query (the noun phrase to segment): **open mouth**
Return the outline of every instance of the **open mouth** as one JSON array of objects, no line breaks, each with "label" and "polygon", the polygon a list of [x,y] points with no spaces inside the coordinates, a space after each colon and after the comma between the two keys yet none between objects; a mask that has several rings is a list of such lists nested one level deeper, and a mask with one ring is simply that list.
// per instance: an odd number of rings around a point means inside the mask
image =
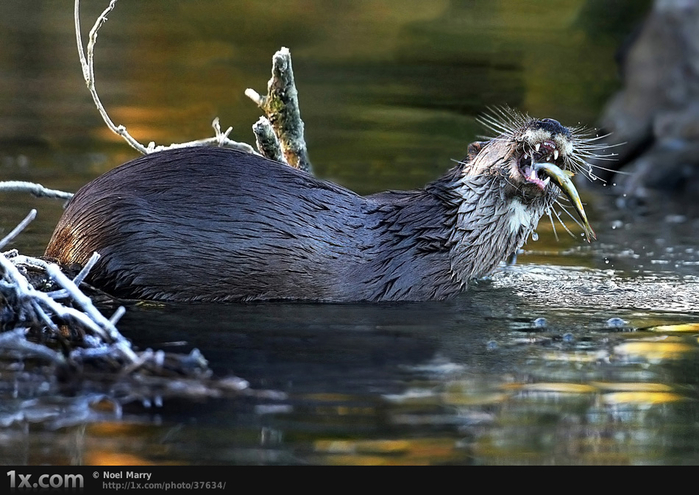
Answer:
[{"label": "open mouth", "polygon": [[553,141],[547,140],[536,144],[528,150],[524,151],[518,162],[519,170],[525,182],[533,185],[542,190],[546,189],[550,182],[550,177],[546,172],[534,166],[538,163],[550,163],[556,165],[560,155],[559,151]]},{"label": "open mouth", "polygon": [[597,237],[590,225],[578,193],[571,179],[572,173],[561,168],[562,163],[557,163],[560,156],[560,152],[553,141],[546,140],[532,146],[528,151],[524,151],[518,162],[519,170],[525,182],[538,188],[543,192],[552,180],[568,198],[579,217],[588,242]]}]

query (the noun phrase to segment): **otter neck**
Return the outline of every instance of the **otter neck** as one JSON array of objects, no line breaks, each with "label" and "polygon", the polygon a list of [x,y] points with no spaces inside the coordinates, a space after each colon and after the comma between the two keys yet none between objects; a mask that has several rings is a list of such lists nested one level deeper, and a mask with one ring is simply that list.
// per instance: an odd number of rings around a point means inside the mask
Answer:
[{"label": "otter neck", "polygon": [[428,190],[442,198],[450,212],[453,222],[448,244],[450,251],[451,272],[463,285],[471,279],[484,277],[492,273],[500,263],[522,246],[530,235],[536,228],[539,220],[553,200],[547,195],[531,198],[527,198],[514,192],[511,185],[500,171],[480,171],[474,168],[472,164],[467,163],[455,169],[444,177],[429,186]]}]

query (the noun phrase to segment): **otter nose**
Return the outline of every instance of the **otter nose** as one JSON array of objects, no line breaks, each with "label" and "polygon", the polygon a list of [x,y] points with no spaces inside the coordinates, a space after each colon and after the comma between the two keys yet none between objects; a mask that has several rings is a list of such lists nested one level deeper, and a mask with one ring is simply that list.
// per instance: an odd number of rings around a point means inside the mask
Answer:
[{"label": "otter nose", "polygon": [[569,138],[572,136],[568,128],[562,126],[559,122],[554,119],[549,118],[545,118],[537,122],[534,127],[536,129],[540,129],[544,130],[548,132],[553,136],[561,134]]}]

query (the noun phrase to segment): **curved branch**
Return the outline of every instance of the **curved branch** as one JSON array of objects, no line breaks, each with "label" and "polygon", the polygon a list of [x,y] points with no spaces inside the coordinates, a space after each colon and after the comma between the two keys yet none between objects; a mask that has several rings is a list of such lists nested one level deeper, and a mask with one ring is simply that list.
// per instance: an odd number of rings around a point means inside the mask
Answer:
[{"label": "curved branch", "polygon": [[225,133],[221,133],[217,117],[213,124],[216,133],[214,137],[182,143],[178,143],[165,146],[156,144],[152,142],[147,147],[143,145],[130,135],[124,125],[116,125],[110,118],[99,97],[95,87],[94,64],[94,51],[99,30],[107,20],[107,16],[114,8],[118,0],[112,0],[95,22],[89,33],[86,56],[82,40],[79,13],[80,0],[75,0],[74,9],[74,19],[79,58],[81,65],[84,79],[87,87],[97,108],[105,123],[110,130],[124,139],[131,147],[144,154],[170,149],[199,146],[211,146],[228,147],[255,154],[254,148],[247,144],[234,141],[228,138],[231,127]]},{"label": "curved branch", "polygon": [[97,19],[89,34],[89,39],[87,47],[87,59],[83,50],[79,13],[79,8],[80,0],[75,0],[74,13],[76,36],[79,57],[85,82],[95,104],[106,125],[112,131],[123,138],[131,147],[144,154],[148,152],[147,149],[129,134],[125,126],[121,125],[117,126],[110,118],[101,102],[95,87],[94,68],[94,48],[96,43],[98,31],[107,20],[107,15],[114,9],[115,5],[118,0],[111,0],[108,6]]}]

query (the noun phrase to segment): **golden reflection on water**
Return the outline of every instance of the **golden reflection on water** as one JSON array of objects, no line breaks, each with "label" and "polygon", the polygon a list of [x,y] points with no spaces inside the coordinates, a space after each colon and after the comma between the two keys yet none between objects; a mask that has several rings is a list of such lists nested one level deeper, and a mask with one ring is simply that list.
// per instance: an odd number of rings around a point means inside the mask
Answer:
[{"label": "golden reflection on water", "polygon": [[645,331],[658,332],[663,333],[668,332],[672,333],[689,332],[699,333],[699,323],[686,323],[684,324],[664,325],[660,325],[652,327],[644,328]]},{"label": "golden reflection on water", "polygon": [[605,404],[612,405],[628,405],[633,404],[646,405],[650,405],[668,403],[685,400],[687,398],[675,393],[663,392],[613,392],[615,393],[604,394],[602,398]]},{"label": "golden reflection on water", "polygon": [[[117,422],[102,422],[88,427],[83,442],[82,463],[89,465],[113,466],[120,465],[151,465],[156,463],[152,461],[153,452],[144,435],[151,431],[148,425]],[[129,452],[123,450],[123,443],[127,438],[130,445]],[[142,451],[142,455],[137,453],[140,444]]]},{"label": "golden reflection on water", "polygon": [[323,454],[323,461],[329,464],[338,465],[420,465],[443,464],[459,460],[463,461],[463,452],[458,449],[451,438],[432,438],[404,440],[319,440],[314,443],[314,450],[319,454]]},{"label": "golden reflection on water", "polygon": [[662,340],[654,340],[636,341],[628,342],[618,345],[614,349],[615,355],[622,359],[630,359],[641,360],[656,364],[663,361],[683,359],[688,353],[697,353],[697,347],[688,343],[668,337]]}]

